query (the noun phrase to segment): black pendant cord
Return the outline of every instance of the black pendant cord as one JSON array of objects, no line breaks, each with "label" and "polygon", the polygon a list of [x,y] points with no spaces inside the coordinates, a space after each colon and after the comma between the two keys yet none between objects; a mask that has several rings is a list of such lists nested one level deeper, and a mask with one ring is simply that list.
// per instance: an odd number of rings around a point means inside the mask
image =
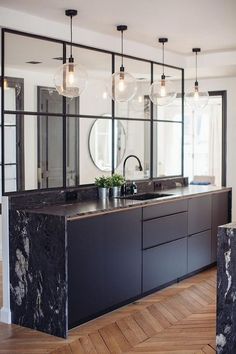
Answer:
[{"label": "black pendant cord", "polygon": [[124,43],[123,34],[123,29],[121,32],[121,67],[124,68],[123,61],[123,52],[124,48],[123,41]]},{"label": "black pendant cord", "polygon": [[164,62],[165,58],[164,53],[164,43],[162,43],[163,47],[162,45],[162,70],[163,72],[162,76],[165,77],[164,68]]},{"label": "black pendant cord", "polygon": [[195,67],[195,74],[196,76],[195,85],[196,87],[198,82],[197,73],[198,75],[197,70],[197,64],[198,66],[197,55],[199,53],[196,52]]},{"label": "black pendant cord", "polygon": [[70,58],[72,58],[72,14],[70,17],[70,43],[71,41],[70,48]]}]

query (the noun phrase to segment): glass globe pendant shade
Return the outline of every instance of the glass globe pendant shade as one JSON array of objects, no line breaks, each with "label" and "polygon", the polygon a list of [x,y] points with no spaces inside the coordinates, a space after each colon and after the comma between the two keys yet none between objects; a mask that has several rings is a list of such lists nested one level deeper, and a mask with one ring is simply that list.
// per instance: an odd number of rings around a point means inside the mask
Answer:
[{"label": "glass globe pendant shade", "polygon": [[168,81],[162,76],[161,80],[157,81],[156,81],[151,85],[150,89],[149,96],[154,105],[162,106],[170,104],[176,97],[177,94],[175,90],[171,81]]},{"label": "glass globe pendant shade", "polygon": [[59,67],[54,76],[54,81],[55,87],[59,94],[69,98],[79,97],[86,87],[87,81],[87,74],[84,68],[80,65],[73,62],[68,62]]},{"label": "glass globe pendant shade", "polygon": [[125,72],[121,67],[120,71],[115,73],[111,76],[111,80],[109,80],[108,86],[107,88],[110,96],[114,101],[119,102],[126,102],[130,100],[135,96],[137,89],[136,79],[130,74],[127,72]]},{"label": "glass globe pendant shade", "polygon": [[185,100],[192,110],[196,111],[200,111],[204,109],[207,105],[209,100],[209,93],[206,91],[199,91],[199,89],[198,85],[195,85],[194,91],[186,93],[185,96]]}]

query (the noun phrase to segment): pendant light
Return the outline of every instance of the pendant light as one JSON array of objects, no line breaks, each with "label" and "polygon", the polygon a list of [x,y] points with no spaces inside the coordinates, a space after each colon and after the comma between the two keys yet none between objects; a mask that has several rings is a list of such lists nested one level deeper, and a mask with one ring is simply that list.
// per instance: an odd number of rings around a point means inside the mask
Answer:
[{"label": "pendant light", "polygon": [[125,25],[120,25],[116,27],[118,28],[117,29],[121,34],[121,63],[120,70],[112,75],[111,79],[108,84],[108,90],[109,94],[114,101],[119,102],[126,102],[130,100],[135,96],[137,88],[136,81],[136,80],[132,75],[125,71],[125,68],[123,62],[124,61],[123,54],[123,35],[124,31],[126,31],[128,27]]},{"label": "pendant light", "polygon": [[197,60],[197,56],[201,51],[201,49],[199,48],[193,48],[192,51],[196,55],[195,58],[196,58],[195,63],[195,68],[196,76],[194,86],[194,90],[191,92],[185,94],[185,99],[187,104],[194,110],[200,111],[201,110],[207,106],[209,99],[209,95],[207,91],[199,91],[199,86],[197,72],[197,64],[198,64]]},{"label": "pendant light", "polygon": [[177,93],[175,91],[171,82],[167,80],[166,81],[164,58],[165,60],[164,54],[165,54],[164,49],[164,45],[168,42],[168,38],[159,38],[159,43],[163,44],[162,45],[162,71],[161,80],[157,81],[156,81],[151,85],[149,95],[151,100],[155,105],[162,106],[170,104],[176,97]]},{"label": "pendant light", "polygon": [[87,82],[87,74],[84,68],[79,64],[74,63],[74,59],[72,53],[72,21],[73,17],[77,15],[77,10],[70,9],[65,11],[66,16],[70,17],[70,56],[68,62],[59,67],[54,76],[54,81],[55,87],[59,94],[67,97],[72,98],[80,96],[86,86]]}]

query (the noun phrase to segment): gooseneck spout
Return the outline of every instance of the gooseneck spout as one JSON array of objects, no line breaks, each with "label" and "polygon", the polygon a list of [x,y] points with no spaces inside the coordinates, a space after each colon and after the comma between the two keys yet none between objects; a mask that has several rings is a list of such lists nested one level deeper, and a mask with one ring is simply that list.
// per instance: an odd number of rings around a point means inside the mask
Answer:
[{"label": "gooseneck spout", "polygon": [[128,155],[125,159],[123,163],[123,176],[125,179],[125,171],[126,163],[129,158],[135,158],[138,162],[139,166],[139,170],[142,171],[143,169],[140,159],[135,155]]}]

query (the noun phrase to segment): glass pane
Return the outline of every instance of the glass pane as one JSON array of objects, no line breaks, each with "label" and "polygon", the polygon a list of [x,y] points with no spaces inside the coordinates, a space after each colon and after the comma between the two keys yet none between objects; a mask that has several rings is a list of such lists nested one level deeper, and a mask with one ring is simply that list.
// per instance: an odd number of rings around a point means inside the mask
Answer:
[{"label": "glass pane", "polygon": [[[165,71],[166,81],[169,81],[172,88],[176,94],[177,99],[176,99],[169,104],[164,106],[153,105],[153,115],[154,119],[163,120],[182,121],[182,71],[178,69],[173,68],[165,67]],[[154,78],[154,82],[159,81],[163,72],[162,66],[160,65],[154,64],[153,72]]]},{"label": "glass pane", "polygon": [[[62,97],[57,94],[54,89],[54,75],[59,66],[62,64],[62,44],[21,35],[6,33],[5,44],[5,74],[7,81],[6,86],[15,88],[16,96],[14,101],[13,96],[9,97],[9,91],[5,90],[5,110],[23,109],[29,111],[41,111],[55,113],[62,113]],[[23,97],[28,98],[23,101]]]},{"label": "glass pane", "polygon": [[[111,67],[112,58],[110,54],[104,53],[98,51],[86,49],[78,47],[73,47],[73,55],[75,62],[81,65],[86,70],[87,74],[87,84],[85,89],[81,94],[80,98],[79,113],[82,115],[92,115],[96,116],[111,115],[111,98],[107,95],[106,82],[110,77],[112,72]],[[67,46],[67,53],[69,53],[69,46]],[[68,113],[75,113],[70,111],[67,110]]]},{"label": "glass pane", "polygon": [[[62,117],[46,116],[20,116],[21,119],[16,119],[18,135],[16,142],[16,127],[5,127],[5,163],[10,163],[15,162],[16,164],[15,170],[18,190],[29,190],[43,188],[62,187],[63,175],[63,151],[62,144],[63,140],[62,133]],[[15,189],[10,190],[11,183],[8,183],[8,188],[4,191],[15,191]]]},{"label": "glass pane", "polygon": [[94,183],[95,178],[103,175],[106,176],[110,176],[112,167],[112,123],[111,119],[95,119],[81,118],[80,121],[80,163],[80,184]]},{"label": "glass pane", "polygon": [[158,177],[175,176],[181,175],[182,171],[182,124],[178,123],[158,122],[154,122],[153,132],[154,136],[154,159],[153,163],[154,171],[154,177]]},{"label": "glass pane", "polygon": [[185,123],[184,127],[185,131],[184,148],[185,155],[184,166],[184,174],[189,177],[190,182],[194,180],[211,181],[213,176],[214,182],[217,186],[221,186],[222,182],[222,105],[222,96],[210,96],[208,104],[202,112],[193,112],[186,104],[185,111]]},{"label": "glass pane", "polygon": [[66,182],[67,186],[77,186],[79,183],[79,122],[80,122],[79,118],[68,117],[67,120],[67,154],[67,180]]},{"label": "glass pane", "polygon": [[5,150],[4,152],[5,154],[4,159],[5,157],[5,162],[6,164],[11,163],[16,163],[16,129],[13,125],[13,127],[5,127],[4,130],[4,135],[5,141],[4,139],[5,146]]},{"label": "glass pane", "polygon": [[39,188],[50,188],[59,187],[63,185],[63,132],[62,134],[63,121],[62,117],[46,116],[40,116],[38,119],[38,127],[36,131],[38,143],[38,182]]},{"label": "glass pane", "polygon": [[16,176],[16,165],[6,165],[5,168],[5,190],[6,192],[10,192],[17,191]]},{"label": "glass pane", "polygon": [[12,115],[7,115],[5,116],[4,125],[16,125],[16,117],[13,113]]},{"label": "glass pane", "polygon": [[[117,157],[116,158],[117,164],[116,173],[123,174],[123,165],[125,158],[131,155],[135,155],[140,160],[142,167],[142,171],[140,171],[138,167],[139,165],[137,159],[132,157],[127,161],[125,171],[125,176],[127,180],[150,178],[150,122],[146,121],[137,121],[117,120],[117,122],[115,125],[115,149]],[[125,139],[120,132],[120,131],[124,129],[125,133]],[[121,130],[120,126],[124,127]],[[122,145],[125,143],[125,146]]]},{"label": "glass pane", "polygon": [[158,120],[177,121],[182,121],[182,98],[177,97],[173,102],[166,106],[155,106],[154,104],[155,118],[157,118]]},{"label": "glass pane", "polygon": [[[128,58],[124,58],[125,73],[126,71],[136,79],[137,89],[135,96],[127,102],[116,102],[115,107],[115,113],[116,117],[129,118],[150,119],[150,106],[149,91],[151,79],[151,64],[147,62],[143,61],[136,60]],[[120,56],[116,56],[115,59],[116,64],[115,67],[117,73],[120,70],[121,60]]]}]

